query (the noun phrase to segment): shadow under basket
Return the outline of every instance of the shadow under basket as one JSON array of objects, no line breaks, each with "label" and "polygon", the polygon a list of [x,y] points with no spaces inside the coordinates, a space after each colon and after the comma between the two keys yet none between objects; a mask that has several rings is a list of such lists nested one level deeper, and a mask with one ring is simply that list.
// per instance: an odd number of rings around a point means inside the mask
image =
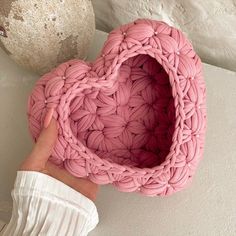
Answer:
[{"label": "shadow under basket", "polygon": [[29,127],[33,138],[36,142],[45,117],[50,111],[58,123],[58,139],[50,159],[55,163],[64,168],[76,177],[87,177],[92,181],[99,184],[106,184],[111,183],[121,191],[130,192],[137,191],[149,196],[164,195],[169,195],[184,188],[190,181],[203,154],[206,125],[206,107],[205,84],[203,79],[201,62],[189,42],[179,30],[169,26],[164,22],[142,19],[123,26],[111,32],[102,50],[101,54],[94,63],[88,63],[78,60],[71,60],[60,65],[52,71],[43,76],[37,83],[29,99],[28,108]]}]

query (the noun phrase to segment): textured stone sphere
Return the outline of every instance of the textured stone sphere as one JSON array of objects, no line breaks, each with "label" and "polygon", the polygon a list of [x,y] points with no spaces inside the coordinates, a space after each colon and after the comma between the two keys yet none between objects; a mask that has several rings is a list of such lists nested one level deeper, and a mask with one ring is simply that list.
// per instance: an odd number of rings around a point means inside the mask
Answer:
[{"label": "textured stone sphere", "polygon": [[92,40],[95,29],[94,11],[90,0],[85,0],[36,0],[1,0],[0,15],[0,25],[1,33],[6,32],[6,37],[0,35],[0,45],[3,49],[14,61],[23,66],[40,74],[47,72],[58,64],[73,58],[85,58],[89,47]]}]

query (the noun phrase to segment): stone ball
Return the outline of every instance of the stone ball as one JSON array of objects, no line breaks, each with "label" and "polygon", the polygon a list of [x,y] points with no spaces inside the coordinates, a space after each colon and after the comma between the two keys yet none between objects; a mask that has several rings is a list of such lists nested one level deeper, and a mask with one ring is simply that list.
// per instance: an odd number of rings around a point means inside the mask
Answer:
[{"label": "stone ball", "polygon": [[90,0],[31,0],[1,0],[0,15],[0,47],[16,62],[20,65],[28,69],[36,72],[40,74],[46,73],[59,64],[73,58],[85,59],[95,31],[95,19],[92,4]]}]

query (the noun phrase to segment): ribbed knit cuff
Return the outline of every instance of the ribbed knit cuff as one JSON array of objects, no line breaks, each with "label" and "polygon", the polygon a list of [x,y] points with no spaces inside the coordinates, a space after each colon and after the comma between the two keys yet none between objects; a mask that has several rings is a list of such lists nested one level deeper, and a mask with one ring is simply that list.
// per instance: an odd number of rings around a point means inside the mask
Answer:
[{"label": "ribbed knit cuff", "polygon": [[42,173],[31,171],[18,171],[13,190],[12,189],[13,207],[12,218],[8,225],[4,235],[31,235],[64,235],[65,232],[68,235],[85,235],[97,225],[98,221],[98,216],[95,204],[89,199],[80,193],[54,178]]},{"label": "ribbed knit cuff", "polygon": [[55,196],[60,199],[64,201],[68,201],[69,202],[76,207],[80,207],[80,209],[82,205],[83,207],[89,215],[94,215],[94,210],[96,213],[96,208],[95,204],[91,200],[62,182],[52,177],[42,173],[33,171],[18,171],[17,173],[17,177],[14,186],[14,191],[19,193],[23,193],[25,189],[29,189],[33,190],[34,194],[37,194],[37,192],[41,192],[39,193],[45,192]]}]

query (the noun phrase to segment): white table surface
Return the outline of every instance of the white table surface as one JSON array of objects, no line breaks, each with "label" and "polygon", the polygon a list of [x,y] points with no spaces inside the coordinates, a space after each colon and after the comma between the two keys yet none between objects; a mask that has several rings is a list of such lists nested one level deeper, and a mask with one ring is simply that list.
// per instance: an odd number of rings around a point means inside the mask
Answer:
[{"label": "white table surface", "polygon": [[[189,188],[169,197],[162,198],[158,197],[150,198],[135,194],[117,192],[112,186],[102,186],[96,202],[100,217],[99,226],[90,234],[96,236],[168,236],[236,236],[236,230],[236,73],[209,65],[204,64],[205,79],[207,84],[208,122],[206,145],[204,157],[195,176],[192,184]],[[32,143],[27,129],[26,110],[27,98],[35,82],[39,77],[32,73],[26,71],[19,67],[0,50],[0,218],[4,221],[9,220],[11,204],[10,191],[13,185],[18,165],[31,149]],[[95,58],[107,34],[96,31],[94,42],[89,54],[89,60]]]}]

